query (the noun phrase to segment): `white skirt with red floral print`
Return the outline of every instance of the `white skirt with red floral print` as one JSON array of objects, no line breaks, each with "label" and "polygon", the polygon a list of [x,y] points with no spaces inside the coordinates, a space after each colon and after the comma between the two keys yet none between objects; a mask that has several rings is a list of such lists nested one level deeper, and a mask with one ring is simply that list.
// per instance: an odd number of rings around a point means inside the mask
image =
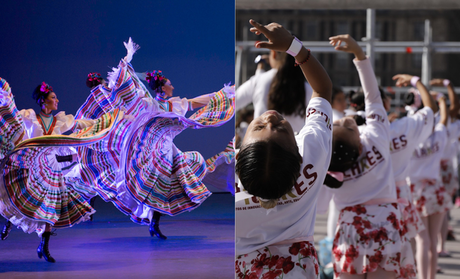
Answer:
[{"label": "white skirt with red floral print", "polygon": [[401,212],[396,202],[376,205],[358,205],[347,207],[341,210],[339,217],[337,230],[333,245],[334,265],[334,272],[336,277],[343,273],[352,274],[361,274],[370,273],[376,271],[379,267],[386,271],[392,271],[396,273],[396,278],[416,278],[416,271],[412,251],[410,244],[405,235],[404,221],[401,220]]},{"label": "white skirt with red floral print", "polygon": [[434,214],[443,213],[450,209],[453,206],[451,198],[445,189],[441,181],[433,179],[422,179],[418,180],[410,180],[410,188],[414,204],[417,210],[423,218]]},{"label": "white skirt with red floral print", "polygon": [[442,160],[440,166],[442,181],[443,184],[448,194],[452,196],[459,188],[459,184],[458,177],[456,174],[456,169],[454,172],[453,164],[452,160]]},{"label": "white skirt with red floral print", "polygon": [[417,234],[425,229],[425,227],[416,208],[412,201],[412,196],[410,192],[409,184],[405,181],[396,182],[396,186],[397,194],[398,199],[406,199],[408,203],[404,204],[399,203],[400,208],[402,212],[402,217],[404,221],[407,230],[406,237],[409,239],[414,238]]},{"label": "white skirt with red floral print", "polygon": [[310,278],[319,278],[319,266],[316,251],[313,244],[307,241],[303,241],[289,244],[271,245],[266,247],[262,250],[258,250],[247,254],[237,256],[235,264],[236,274],[236,278],[253,279],[259,278],[270,279],[281,278],[285,279]]}]

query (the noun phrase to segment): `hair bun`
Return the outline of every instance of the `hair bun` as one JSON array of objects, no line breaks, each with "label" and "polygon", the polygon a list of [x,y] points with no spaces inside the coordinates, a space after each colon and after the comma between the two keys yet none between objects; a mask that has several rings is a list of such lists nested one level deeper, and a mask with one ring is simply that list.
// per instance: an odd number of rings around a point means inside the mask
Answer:
[{"label": "hair bun", "polygon": [[150,88],[157,94],[163,93],[162,86],[164,86],[167,80],[167,79],[162,73],[162,71],[158,71],[154,70],[156,71],[146,73],[146,78],[145,78],[148,83]]},{"label": "hair bun", "polygon": [[49,93],[53,92],[53,88],[44,82],[41,83],[41,84],[36,87],[34,91],[32,96],[33,98],[39,106],[42,106],[45,101],[44,101]]},{"label": "hair bun", "polygon": [[90,72],[87,77],[86,82],[87,87],[91,88],[91,89],[99,85],[100,84],[102,84],[103,79],[100,73],[94,72]]}]

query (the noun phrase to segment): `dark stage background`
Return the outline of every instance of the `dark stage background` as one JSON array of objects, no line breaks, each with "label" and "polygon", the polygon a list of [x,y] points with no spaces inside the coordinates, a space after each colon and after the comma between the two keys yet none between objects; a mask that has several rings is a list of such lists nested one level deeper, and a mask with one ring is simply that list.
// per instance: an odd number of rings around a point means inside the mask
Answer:
[{"label": "dark stage background", "polygon": [[[97,71],[105,77],[107,72],[113,67],[117,66],[120,59],[127,54],[123,44],[130,37],[141,46],[131,62],[137,72],[160,70],[171,80],[174,87],[174,95],[189,98],[219,90],[226,82],[234,83],[234,1],[213,1],[209,0],[191,1],[166,0],[146,1],[29,1],[2,1],[0,23],[2,30],[0,37],[0,75],[10,83],[18,109],[30,108],[39,109],[31,97],[35,87],[43,81],[51,84],[60,101],[59,110],[73,115],[89,94],[89,89],[84,85],[88,72]],[[175,143],[183,151],[198,150],[207,158],[221,151],[234,136],[234,122],[230,122],[221,127],[198,130],[187,130],[176,138]]]}]

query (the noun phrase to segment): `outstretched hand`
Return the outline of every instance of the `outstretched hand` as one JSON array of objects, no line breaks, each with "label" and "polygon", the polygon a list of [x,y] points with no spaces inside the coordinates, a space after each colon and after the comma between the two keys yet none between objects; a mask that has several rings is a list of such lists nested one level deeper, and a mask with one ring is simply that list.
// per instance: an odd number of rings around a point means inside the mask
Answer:
[{"label": "outstretched hand", "polygon": [[433,79],[430,81],[430,85],[433,86],[440,86],[444,87],[444,82],[443,84],[444,79]]},{"label": "outstretched hand", "polygon": [[138,45],[132,41],[132,40],[131,36],[128,41],[129,42],[123,42],[124,45],[127,50],[127,54],[124,59],[127,63],[130,63],[135,52],[140,48],[139,45]]},{"label": "outstretched hand", "polygon": [[413,76],[412,75],[404,74],[399,74],[392,77],[392,80],[396,80],[396,86],[399,87],[407,86],[411,85],[411,80]]},{"label": "outstretched hand", "polygon": [[333,46],[334,46],[336,50],[341,51],[347,52],[355,54],[355,55],[358,60],[362,60],[366,59],[366,57],[363,50],[362,49],[355,40],[354,38],[347,34],[345,34],[341,35],[333,36],[329,38],[330,42],[329,43]]},{"label": "outstretched hand", "polygon": [[263,34],[268,40],[263,42],[256,42],[255,47],[258,48],[266,48],[271,50],[280,51],[284,52],[284,51],[288,50],[294,37],[292,34],[281,25],[277,23],[271,23],[265,26],[251,19],[249,22],[253,27],[249,30],[257,35]]}]

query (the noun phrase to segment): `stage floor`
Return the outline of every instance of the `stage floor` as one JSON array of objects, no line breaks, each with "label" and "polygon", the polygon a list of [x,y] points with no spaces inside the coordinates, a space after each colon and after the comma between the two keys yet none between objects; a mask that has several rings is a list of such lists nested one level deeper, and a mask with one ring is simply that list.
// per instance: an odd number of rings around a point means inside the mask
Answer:
[{"label": "stage floor", "polygon": [[[215,193],[194,211],[173,217],[162,216],[160,227],[163,233],[168,236],[168,240],[161,240],[155,237],[150,237],[148,227],[135,224],[128,217],[117,210],[112,204],[106,203],[98,198],[95,204],[96,213],[93,220],[79,224],[72,228],[57,230],[57,236],[52,236],[50,242],[50,253],[56,259],[56,263],[49,263],[37,257],[36,249],[40,240],[36,234],[27,234],[14,227],[8,239],[0,242],[0,278],[168,278],[234,278],[234,196],[226,193]],[[0,217],[1,227],[6,220]]]}]

